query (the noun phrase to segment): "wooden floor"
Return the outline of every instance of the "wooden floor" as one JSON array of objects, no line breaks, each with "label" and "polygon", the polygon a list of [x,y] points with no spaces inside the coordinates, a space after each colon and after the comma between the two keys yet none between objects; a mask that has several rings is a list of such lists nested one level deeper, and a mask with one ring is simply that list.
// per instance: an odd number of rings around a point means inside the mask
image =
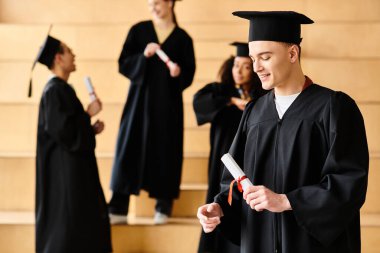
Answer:
[{"label": "wooden floor", "polygon": [[[153,218],[135,218],[133,217],[128,219],[128,225],[112,225],[112,236],[114,253],[183,253],[195,253],[197,249],[201,229],[197,219],[193,218],[170,218],[168,224],[164,225],[153,225]],[[34,252],[34,214],[31,212],[0,212],[0,253],[30,253]],[[380,216],[376,214],[362,214],[362,253],[376,253],[380,252]]]}]

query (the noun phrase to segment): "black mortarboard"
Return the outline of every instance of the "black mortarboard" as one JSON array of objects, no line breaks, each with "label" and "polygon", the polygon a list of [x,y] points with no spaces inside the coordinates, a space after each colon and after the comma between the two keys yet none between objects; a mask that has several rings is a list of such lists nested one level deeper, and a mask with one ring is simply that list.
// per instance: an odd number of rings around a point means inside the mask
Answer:
[{"label": "black mortarboard", "polygon": [[[54,58],[56,54],[59,50],[60,49],[61,41],[58,40],[54,38],[49,35],[48,34],[46,39],[40,48],[40,49],[35,60],[32,65],[30,82],[29,86],[28,97],[31,97],[32,93],[32,73],[34,69],[37,62],[41,63],[49,68],[50,68],[53,62]],[[51,28],[50,26],[49,33]]]},{"label": "black mortarboard", "polygon": [[266,12],[252,11],[237,11],[232,13],[233,15],[250,20],[249,35],[249,41],[273,41],[291,43],[300,44],[302,40],[301,36],[301,24],[311,24],[315,22],[303,14],[291,11],[270,11]]},{"label": "black mortarboard", "polygon": [[236,47],[236,56],[247,57],[249,57],[249,50],[248,43],[238,42],[234,42],[229,45],[231,45]]}]

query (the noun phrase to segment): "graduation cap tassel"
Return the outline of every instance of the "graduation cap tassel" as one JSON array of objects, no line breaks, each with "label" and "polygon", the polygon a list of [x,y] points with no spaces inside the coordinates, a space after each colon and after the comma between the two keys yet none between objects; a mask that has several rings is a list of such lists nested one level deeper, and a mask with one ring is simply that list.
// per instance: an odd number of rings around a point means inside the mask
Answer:
[{"label": "graduation cap tassel", "polygon": [[32,79],[30,79],[29,87],[28,92],[28,97],[30,98],[32,95]]},{"label": "graduation cap tassel", "polygon": [[50,24],[48,31],[47,37],[43,45],[41,46],[36,58],[33,63],[30,74],[30,79],[28,93],[28,95],[29,99],[32,95],[32,80],[33,72],[37,62],[39,62],[49,67],[55,54],[59,49],[59,47],[61,43],[60,41],[50,36],[49,35],[52,28],[52,24]]}]

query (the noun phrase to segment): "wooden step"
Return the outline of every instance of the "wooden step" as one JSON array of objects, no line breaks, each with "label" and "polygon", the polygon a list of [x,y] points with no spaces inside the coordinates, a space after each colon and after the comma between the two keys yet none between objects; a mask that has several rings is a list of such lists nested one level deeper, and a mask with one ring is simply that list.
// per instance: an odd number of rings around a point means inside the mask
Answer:
[{"label": "wooden step", "polygon": [[[0,154],[0,191],[4,193],[0,195],[0,210],[34,210],[35,201],[35,162],[34,155],[30,153],[24,154]],[[184,159],[181,190],[182,189],[181,201],[176,206],[175,213],[177,217],[184,211],[184,215],[188,216],[196,210],[196,204],[205,202],[204,192],[207,188],[207,169],[208,157],[204,154],[187,154]],[[109,200],[111,196],[111,192],[109,188],[113,157],[110,155],[98,155],[99,174],[106,199]],[[145,202],[150,203],[150,201],[143,192],[141,199]],[[182,198],[190,198],[194,203],[187,204]],[[131,207],[131,211],[133,214],[135,207]],[[131,203],[135,201],[134,197]]]},{"label": "wooden step", "polygon": [[[34,152],[36,145],[36,130],[38,113],[37,108],[37,104],[19,103],[14,104],[10,103],[6,104],[0,103],[0,122],[7,122],[7,124],[0,124],[0,131],[0,152]],[[105,122],[105,131],[97,137],[97,152],[110,153],[114,152],[119,125],[123,104],[103,104],[104,109],[99,115],[94,118],[101,119]],[[208,126],[202,127],[195,127],[195,118],[191,104],[185,104],[185,120],[186,124],[184,134],[184,152],[209,153],[209,130]]]},{"label": "wooden step", "polygon": [[[3,141],[0,144],[0,152],[32,152],[35,150],[37,117],[37,104],[33,103],[0,103],[0,122],[8,122],[0,125],[0,137]],[[97,151],[109,153],[114,152],[116,140],[123,104],[116,103],[114,104],[103,104],[104,109],[96,118],[102,119],[106,125],[105,131],[97,137]],[[184,148],[185,152],[194,152],[209,153],[209,126],[195,127],[195,117],[191,103],[185,103],[185,118],[186,128],[184,132]],[[377,130],[380,129],[380,103],[361,103],[359,106],[365,120],[367,136],[370,152],[375,153],[380,152],[380,132]]]},{"label": "wooden step", "polygon": [[[196,252],[198,245],[201,228],[196,219],[170,219],[169,224],[156,226],[152,224],[152,219],[142,218],[131,218],[129,221],[130,225],[116,225],[112,226],[112,237],[114,253],[131,253],[135,252],[162,253],[180,252],[189,253]],[[35,235],[34,224],[34,217],[33,213],[6,213],[2,212],[0,215],[0,252],[5,253],[19,253],[21,252],[30,253],[34,252],[34,239]],[[361,224],[362,252],[369,253],[377,253],[380,246],[380,214],[374,215],[361,215]],[[22,237],[22,243],[19,242]]]},{"label": "wooden step", "polygon": [[365,203],[362,209],[363,212],[370,214],[370,213],[375,214],[380,213],[380,204],[379,200],[380,190],[380,154],[378,155],[370,158],[370,165],[369,172],[368,185],[366,199]]},{"label": "wooden step", "polygon": [[[114,253],[141,252],[163,253],[170,252],[195,252],[197,247],[201,229],[197,219],[174,218],[170,218],[168,224],[164,225],[154,226],[152,218],[128,218],[129,225],[116,225],[112,226],[112,240]],[[19,253],[21,252],[30,253],[34,252],[35,239],[34,222],[34,213],[11,213],[0,213],[0,252],[5,253]],[[24,238],[20,244],[20,238]],[[185,233],[186,237],[183,236]]]},{"label": "wooden step", "polygon": [[[182,185],[181,188],[180,197],[174,201],[172,217],[196,217],[197,209],[206,202],[206,198],[207,184],[202,184],[200,185]],[[155,199],[149,198],[147,192],[141,191],[140,196],[131,198],[131,214],[140,217],[154,217],[154,208],[156,203]]]},{"label": "wooden step", "polygon": [[[35,178],[35,172],[34,157],[32,153],[24,154],[3,154],[0,154],[0,193],[0,210],[33,210],[34,206]],[[198,206],[204,203],[207,186],[207,165],[208,159],[206,154],[187,154],[184,159],[182,179],[182,189],[180,199],[175,202],[174,216],[194,216],[196,210]],[[362,211],[367,214],[374,213],[380,213],[380,204],[377,197],[380,193],[380,185],[376,182],[380,182],[380,155],[373,155],[370,160],[369,181],[366,201],[363,207]],[[106,199],[110,200],[111,192],[109,189],[112,161],[112,155],[98,155],[99,173]],[[142,192],[140,197],[136,198],[134,196],[132,203],[136,203],[136,207],[131,204],[131,212],[139,216],[152,216],[155,202],[154,200],[149,198],[145,192]]]}]

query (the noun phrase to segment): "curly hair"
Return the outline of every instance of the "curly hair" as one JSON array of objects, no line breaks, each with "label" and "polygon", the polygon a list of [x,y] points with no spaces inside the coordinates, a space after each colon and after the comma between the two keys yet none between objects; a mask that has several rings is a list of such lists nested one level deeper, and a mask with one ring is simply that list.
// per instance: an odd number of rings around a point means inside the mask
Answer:
[{"label": "curly hair", "polygon": [[[235,86],[235,82],[233,78],[232,70],[234,63],[235,58],[234,56],[230,56],[229,58],[224,61],[220,68],[218,72],[218,78],[220,82],[227,85],[231,85],[233,87]],[[250,82],[252,91],[253,90],[263,90],[262,87],[261,82],[257,74],[252,69],[251,73]]]}]

